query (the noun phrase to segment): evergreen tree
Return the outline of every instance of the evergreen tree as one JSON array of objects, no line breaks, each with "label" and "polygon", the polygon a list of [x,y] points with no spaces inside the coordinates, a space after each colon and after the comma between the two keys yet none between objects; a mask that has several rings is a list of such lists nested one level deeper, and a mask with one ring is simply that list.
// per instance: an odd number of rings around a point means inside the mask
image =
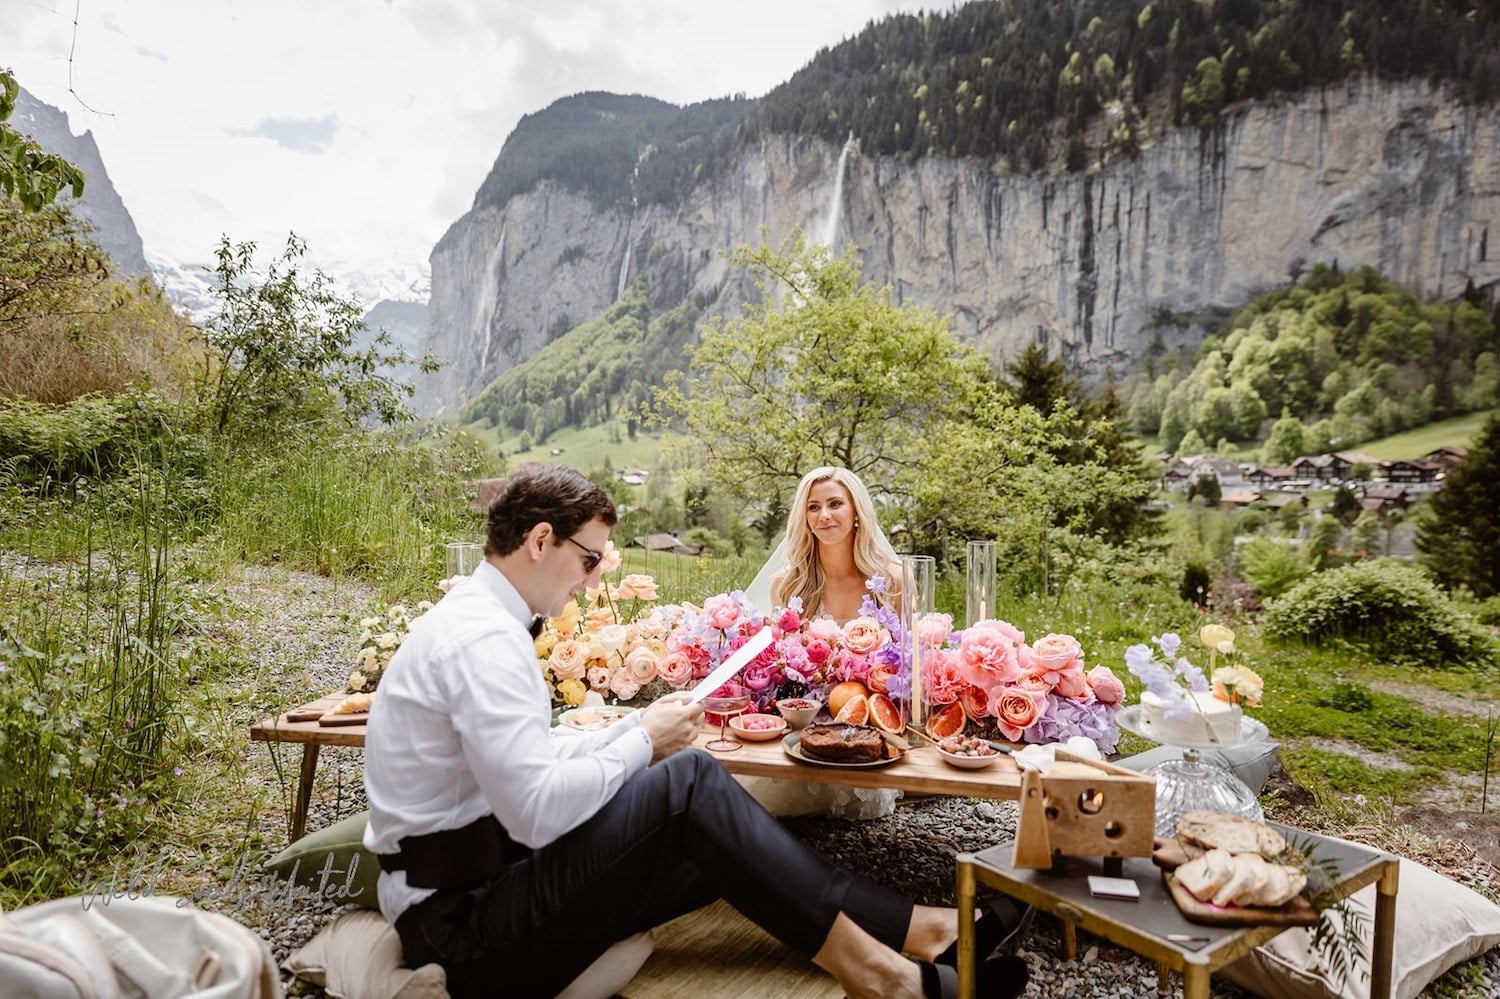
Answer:
[{"label": "evergreen tree", "polygon": [[1341,486],[1335,493],[1330,506],[1331,514],[1346,525],[1352,525],[1362,512],[1362,507],[1352,490],[1345,486]]},{"label": "evergreen tree", "polygon": [[1467,585],[1480,599],[1500,594],[1500,416],[1491,415],[1463,462],[1447,476],[1443,489],[1432,498],[1429,517],[1418,527],[1417,546],[1426,564],[1444,586]]},{"label": "evergreen tree", "polygon": [[1342,535],[1342,526],[1336,518],[1331,516],[1319,517],[1313,526],[1306,547],[1308,564],[1316,571],[1327,567],[1332,552],[1337,547]]}]

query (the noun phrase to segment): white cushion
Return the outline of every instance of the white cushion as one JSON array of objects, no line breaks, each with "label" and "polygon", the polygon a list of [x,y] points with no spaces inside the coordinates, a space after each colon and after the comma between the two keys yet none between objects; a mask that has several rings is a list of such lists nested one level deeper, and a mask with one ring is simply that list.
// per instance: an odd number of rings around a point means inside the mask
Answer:
[{"label": "white cushion", "polygon": [[[294,974],[322,987],[335,999],[447,999],[445,971],[434,963],[415,970],[401,967],[402,952],[398,934],[379,912],[367,910],[347,912],[337,917],[304,946],[289,956],[284,966]],[[598,958],[568,986],[558,999],[606,999],[625,987],[651,954],[655,942],[649,931],[617,943]]]},{"label": "white cushion", "polygon": [[[1392,975],[1393,997],[1410,999],[1420,994],[1424,987],[1450,968],[1488,950],[1500,942],[1500,909],[1476,892],[1404,857],[1400,862]],[[1267,999],[1362,999],[1370,993],[1366,965],[1341,984],[1335,984],[1310,951],[1310,929],[1294,927],[1218,973],[1221,978]],[[1371,954],[1376,886],[1370,885],[1353,894],[1352,899],[1366,914],[1365,953]]]}]

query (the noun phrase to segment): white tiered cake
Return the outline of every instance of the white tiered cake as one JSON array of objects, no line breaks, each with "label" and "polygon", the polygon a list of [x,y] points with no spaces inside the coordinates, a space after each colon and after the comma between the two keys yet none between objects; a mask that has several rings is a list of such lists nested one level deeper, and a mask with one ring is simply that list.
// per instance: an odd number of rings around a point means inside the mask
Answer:
[{"label": "white tiered cake", "polygon": [[1167,745],[1209,744],[1232,745],[1241,742],[1241,712],[1228,702],[1216,698],[1210,691],[1189,692],[1185,695],[1193,700],[1194,710],[1185,718],[1179,721],[1169,720],[1164,713],[1179,702],[1162,698],[1148,691],[1143,691],[1140,700],[1140,724],[1142,733],[1150,738]]}]

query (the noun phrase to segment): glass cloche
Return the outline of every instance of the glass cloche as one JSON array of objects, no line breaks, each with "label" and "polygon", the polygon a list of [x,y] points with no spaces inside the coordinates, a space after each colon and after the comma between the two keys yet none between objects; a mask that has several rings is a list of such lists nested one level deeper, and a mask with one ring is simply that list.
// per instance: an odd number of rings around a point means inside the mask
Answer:
[{"label": "glass cloche", "polygon": [[1236,814],[1259,821],[1263,819],[1263,812],[1253,791],[1245,783],[1224,767],[1201,759],[1197,748],[1185,748],[1182,760],[1168,760],[1144,771],[1157,780],[1155,832],[1158,837],[1176,837],[1177,818],[1185,812],[1204,810]]}]

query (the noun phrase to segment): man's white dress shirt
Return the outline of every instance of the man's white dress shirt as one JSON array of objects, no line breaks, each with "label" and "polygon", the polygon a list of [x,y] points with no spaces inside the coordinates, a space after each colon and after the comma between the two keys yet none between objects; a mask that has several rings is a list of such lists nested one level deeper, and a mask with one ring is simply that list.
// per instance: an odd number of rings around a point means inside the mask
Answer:
[{"label": "man's white dress shirt", "polygon": [[[400,838],[464,826],[492,812],[514,841],[531,848],[543,847],[591,818],[629,778],[650,764],[653,747],[635,712],[599,733],[574,738],[550,735],[550,701],[528,629],[532,616],[526,602],[498,569],[482,561],[476,572],[415,621],[383,677],[370,712],[365,745],[365,784],[371,813],[363,844],[375,853],[396,853]],[[379,906],[389,922],[433,891],[407,885],[405,871],[382,872],[378,885]]]}]

